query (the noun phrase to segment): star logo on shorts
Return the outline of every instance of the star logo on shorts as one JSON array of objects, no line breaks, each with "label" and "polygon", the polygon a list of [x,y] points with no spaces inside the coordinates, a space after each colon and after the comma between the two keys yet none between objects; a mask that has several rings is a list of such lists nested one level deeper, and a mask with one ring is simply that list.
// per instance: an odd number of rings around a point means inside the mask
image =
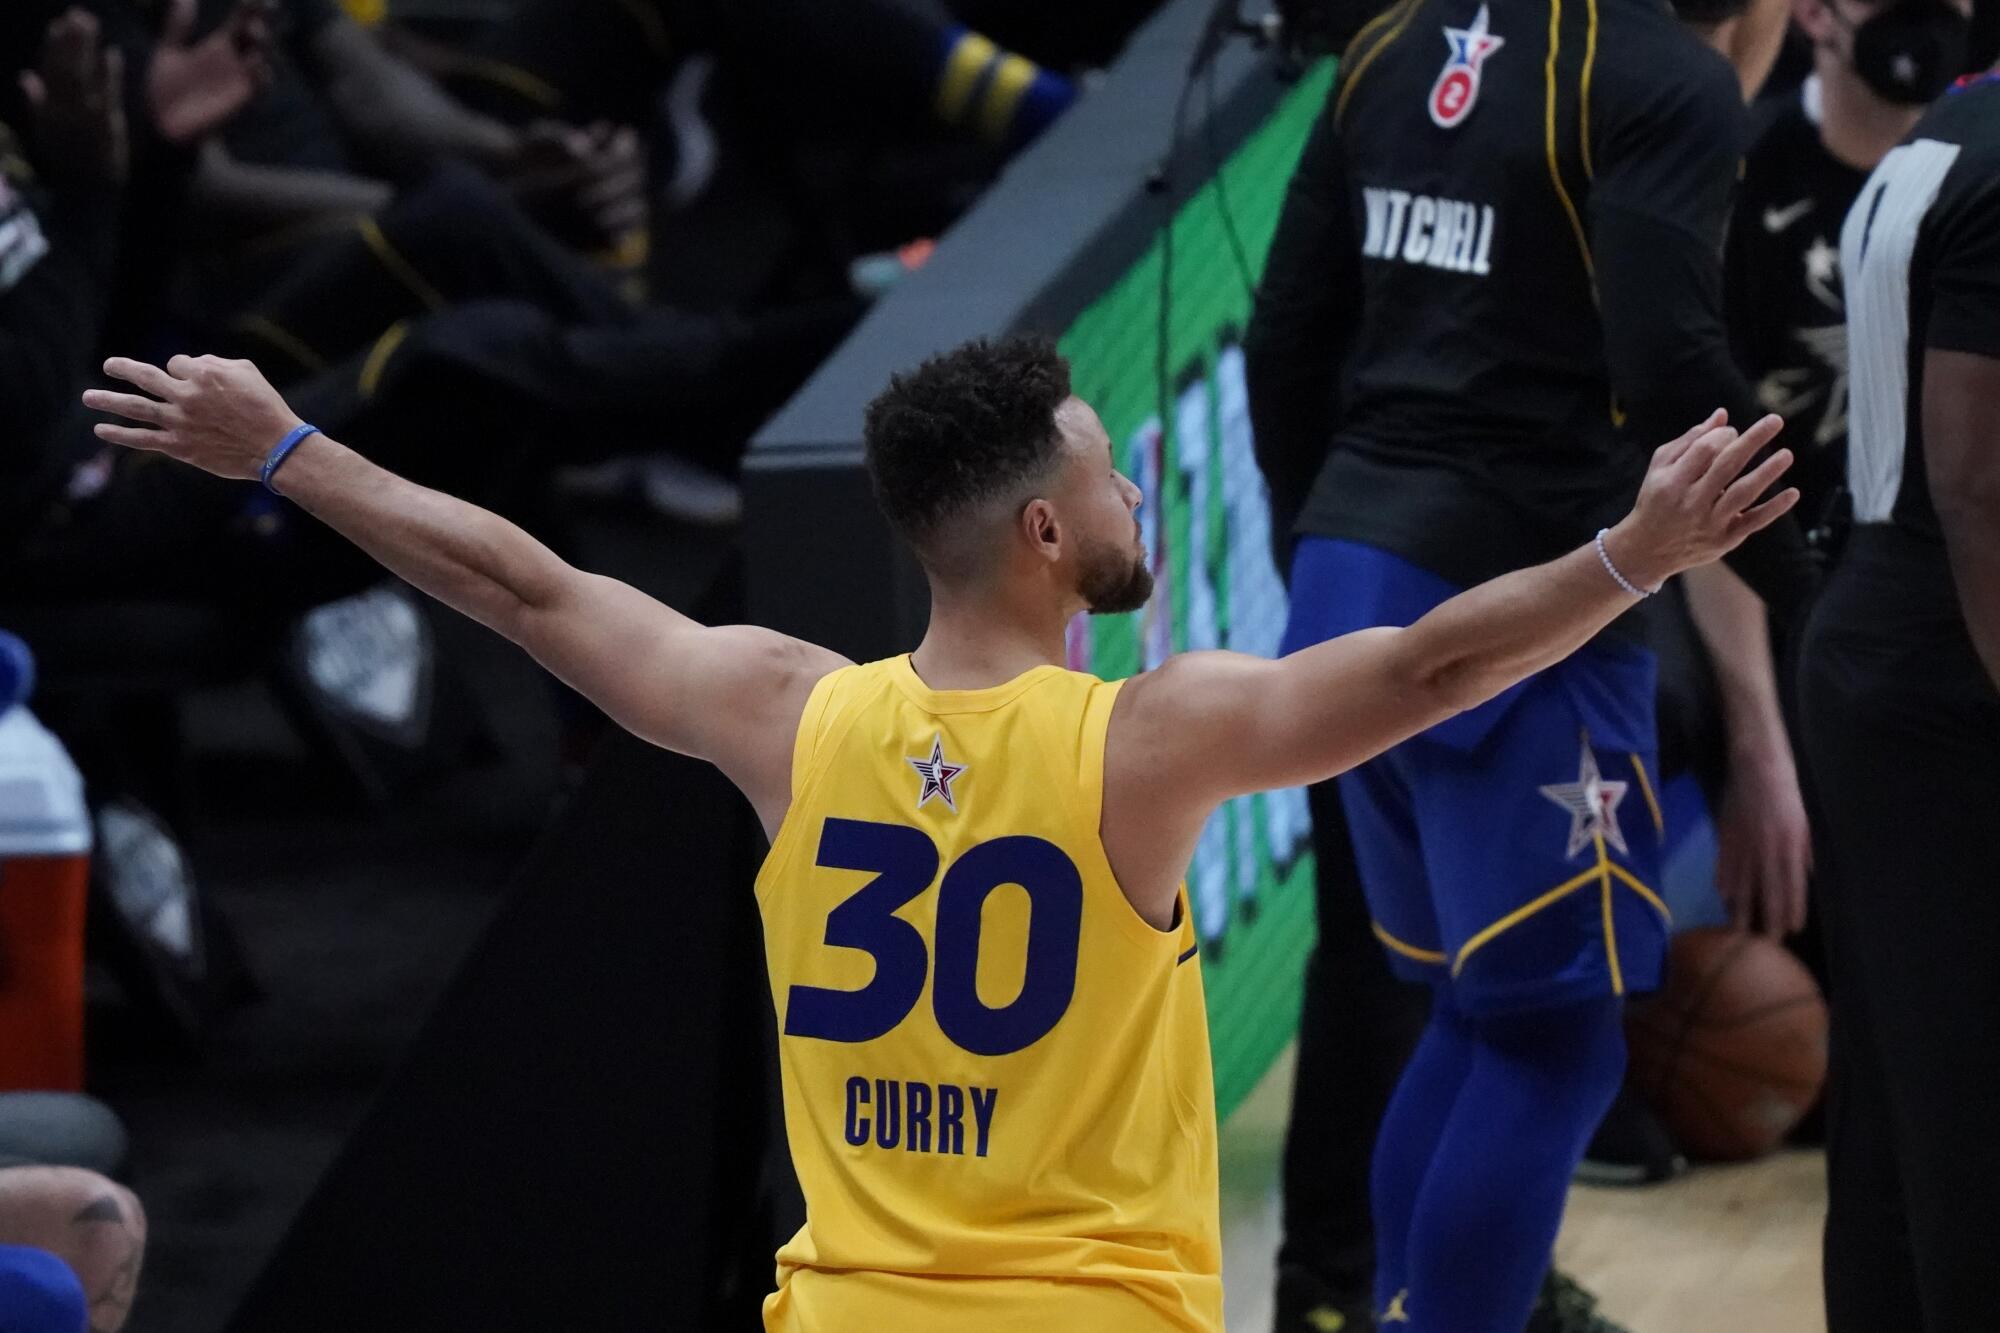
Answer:
[{"label": "star logo on shorts", "polygon": [[934,797],[942,799],[946,806],[955,813],[957,808],[952,783],[967,771],[967,766],[949,763],[944,758],[941,733],[934,737],[933,747],[928,758],[907,758],[906,760],[922,779],[922,786],[916,807],[920,810]]},{"label": "star logo on shorts", "polygon": [[1578,779],[1573,783],[1543,785],[1539,789],[1541,794],[1571,814],[1572,820],[1565,857],[1573,857],[1599,837],[1622,854],[1629,852],[1615,814],[1628,789],[1627,782],[1603,779],[1587,738],[1582,746]]}]

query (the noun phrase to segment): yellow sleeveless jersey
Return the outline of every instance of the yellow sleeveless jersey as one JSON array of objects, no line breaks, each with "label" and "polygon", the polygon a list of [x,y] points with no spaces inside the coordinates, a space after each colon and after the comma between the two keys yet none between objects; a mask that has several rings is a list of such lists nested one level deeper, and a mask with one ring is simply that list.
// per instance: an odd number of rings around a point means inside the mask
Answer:
[{"label": "yellow sleeveless jersey", "polygon": [[1184,895],[1177,928],[1161,933],[1139,917],[1116,882],[1099,838],[1104,740],[1118,685],[1048,666],[982,691],[932,691],[903,657],[833,672],[812,691],[795,743],[791,807],[756,884],[778,1019],[786,1126],[809,1220],[778,1255],[778,1291],[765,1302],[766,1330],[803,1333],[1200,1331],[1222,1330],[1215,1115],[1200,968]]}]

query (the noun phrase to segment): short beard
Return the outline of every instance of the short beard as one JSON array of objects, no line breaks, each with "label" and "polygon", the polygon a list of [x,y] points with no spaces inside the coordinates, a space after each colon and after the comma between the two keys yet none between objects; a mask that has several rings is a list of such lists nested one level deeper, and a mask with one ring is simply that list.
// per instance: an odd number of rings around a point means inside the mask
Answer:
[{"label": "short beard", "polygon": [[1145,552],[1107,545],[1089,547],[1082,552],[1082,569],[1078,592],[1085,599],[1089,613],[1095,615],[1121,614],[1138,611],[1148,603],[1154,588],[1154,580]]}]

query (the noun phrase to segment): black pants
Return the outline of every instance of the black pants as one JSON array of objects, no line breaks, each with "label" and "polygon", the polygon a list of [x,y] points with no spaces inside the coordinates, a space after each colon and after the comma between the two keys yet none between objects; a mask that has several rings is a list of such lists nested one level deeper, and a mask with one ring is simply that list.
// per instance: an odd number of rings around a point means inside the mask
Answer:
[{"label": "black pants", "polygon": [[1383,1113],[1428,1018],[1429,992],[1394,978],[1374,937],[1336,784],[1330,780],[1309,789],[1317,872],[1318,943],[1308,962],[1300,1023],[1293,1102],[1283,1161],[1283,1226],[1279,1266],[1300,1268],[1337,1290],[1365,1294],[1371,1289],[1374,1260],[1369,1168]]},{"label": "black pants", "polygon": [[2000,881],[1992,856],[2000,821],[2000,696],[1980,668],[1941,573],[1928,578],[1872,565],[1864,552],[1851,552],[1809,625],[1802,667],[1803,721],[1822,811],[1820,864],[1833,978],[1833,1065],[1828,1140],[1830,1202],[1825,1239],[1825,1281],[1830,1333],[1987,1333],[2000,1326],[2000,1293],[1991,1271],[2000,1254],[2000,1138],[1992,1131],[2000,1071],[1993,1044],[2000,1022]]}]

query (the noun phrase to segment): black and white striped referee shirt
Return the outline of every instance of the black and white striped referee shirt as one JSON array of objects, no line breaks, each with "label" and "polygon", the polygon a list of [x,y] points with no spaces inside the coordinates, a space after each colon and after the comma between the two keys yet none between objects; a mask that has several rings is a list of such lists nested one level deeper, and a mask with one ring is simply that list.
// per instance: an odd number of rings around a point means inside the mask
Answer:
[{"label": "black and white striped referee shirt", "polygon": [[[2000,79],[1991,76],[1945,97],[1877,167],[1845,219],[1840,254],[1846,282],[1850,369],[1849,478],[1857,525],[1885,525],[1909,540],[1895,546],[1942,569],[1947,558],[1926,472],[1922,422],[1922,368],[1926,348],[2000,357]],[[2000,423],[1995,424],[1994,446],[2000,449]]]}]

